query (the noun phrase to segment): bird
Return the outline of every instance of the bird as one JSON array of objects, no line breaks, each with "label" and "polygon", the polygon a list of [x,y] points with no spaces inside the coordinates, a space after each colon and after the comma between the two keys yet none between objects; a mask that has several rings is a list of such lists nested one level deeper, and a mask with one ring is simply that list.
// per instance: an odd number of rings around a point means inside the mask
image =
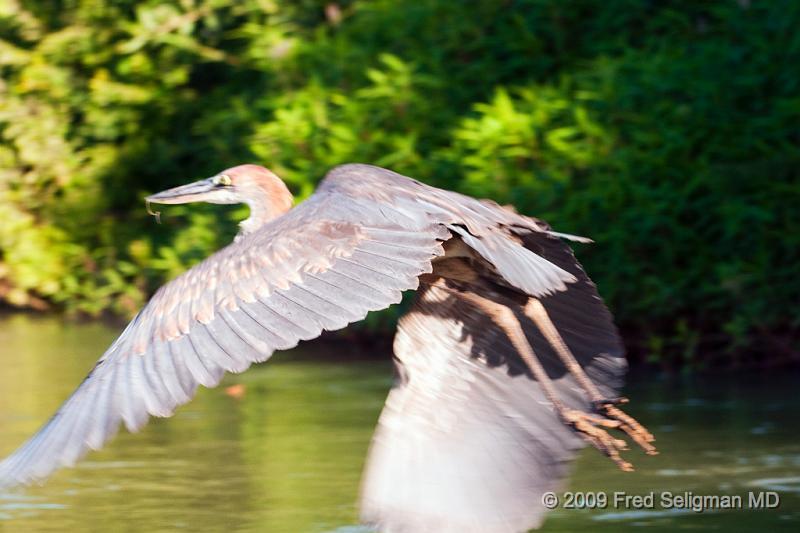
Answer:
[{"label": "bird", "polygon": [[198,386],[215,387],[226,372],[238,373],[278,352],[360,320],[370,313],[399,303],[407,291],[417,291],[408,311],[399,319],[393,347],[396,376],[375,429],[360,488],[360,520],[380,531],[513,533],[539,527],[547,511],[541,496],[564,486],[575,454],[588,443],[607,456],[622,470],[634,469],[621,455],[629,438],[649,454],[657,454],[652,433],[619,407],[627,400],[618,396],[627,367],[623,342],[596,287],[576,259],[569,242],[592,242],[586,238],[558,232],[542,220],[520,214],[512,207],[436,188],[384,168],[355,162],[331,169],[311,196],[296,205],[287,185],[272,170],[253,164],[238,165],[207,178],[147,196],[147,205],[199,202],[249,205],[249,213],[232,242],[160,288],[100,358],[84,380],[40,430],[0,464],[0,489],[42,482],[59,467],[72,466],[90,450],[101,449],[123,425],[131,432],[139,431],[151,417],[167,417],[192,398]]}]

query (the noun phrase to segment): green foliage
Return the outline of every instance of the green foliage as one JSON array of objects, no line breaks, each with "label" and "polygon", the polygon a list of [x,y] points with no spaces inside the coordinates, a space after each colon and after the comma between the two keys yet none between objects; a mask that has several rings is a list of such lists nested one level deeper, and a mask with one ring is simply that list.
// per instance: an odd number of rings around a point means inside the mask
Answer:
[{"label": "green foliage", "polygon": [[358,161],[387,166],[430,183],[496,199],[549,221],[559,230],[592,236],[598,244],[577,250],[635,347],[665,365],[706,365],[712,355],[753,353],[776,359],[796,355],[800,286],[795,271],[800,245],[800,164],[800,5],[791,1],[617,2],[537,0],[460,2],[422,1],[279,2],[274,0],[74,1],[64,3],[0,0],[0,299],[13,305],[43,307],[52,302],[73,312],[131,314],[143,304],[142,296],[229,240],[244,210],[195,206],[168,209],[159,227],[143,211],[142,196],[249,160],[265,164],[282,176],[302,199],[335,164]]}]

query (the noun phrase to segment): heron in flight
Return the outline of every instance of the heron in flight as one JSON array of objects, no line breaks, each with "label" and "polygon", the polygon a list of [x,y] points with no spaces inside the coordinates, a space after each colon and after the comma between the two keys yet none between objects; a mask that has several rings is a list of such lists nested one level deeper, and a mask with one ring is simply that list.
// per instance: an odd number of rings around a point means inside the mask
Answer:
[{"label": "heron in flight", "polygon": [[51,419],[34,436],[0,464],[0,489],[42,480],[59,467],[72,465],[90,449],[101,449],[123,422],[129,431],[138,431],[151,416],[167,417],[193,396],[198,385],[214,387],[226,372],[240,372],[326,330],[336,330],[401,300],[402,291],[418,290],[412,307],[399,321],[393,349],[399,376],[387,399],[373,439],[361,487],[361,517],[383,532],[517,532],[538,526],[543,516],[542,493],[560,488],[576,451],[587,441],[626,471],[633,468],[621,455],[626,436],[653,455],[653,435],[620,408],[617,394],[626,366],[622,345],[609,312],[565,241],[589,240],[553,231],[547,224],[494,203],[435,188],[379,167],[353,163],[332,169],[312,196],[294,208],[292,195],[275,173],[257,165],[235,166],[215,176],[148,196],[148,203],[175,204],[202,202],[249,205],[250,212],[234,242],[159,289]]}]

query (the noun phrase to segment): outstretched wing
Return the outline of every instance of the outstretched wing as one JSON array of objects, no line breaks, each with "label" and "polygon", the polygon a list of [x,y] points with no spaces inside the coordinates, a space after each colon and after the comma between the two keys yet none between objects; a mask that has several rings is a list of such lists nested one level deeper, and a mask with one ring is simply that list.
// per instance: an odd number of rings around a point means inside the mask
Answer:
[{"label": "outstretched wing", "polygon": [[[511,533],[538,527],[546,510],[542,504],[542,493],[558,490],[568,471],[570,461],[584,442],[558,418],[549,402],[504,333],[487,316],[438,283],[420,289],[413,309],[401,319],[394,346],[400,378],[390,393],[373,440],[362,486],[362,519],[386,531],[415,533],[438,532]],[[574,275],[578,282],[542,300],[550,317],[593,382],[610,397],[616,393],[626,366],[621,344],[610,316],[594,287],[566,245],[558,239],[538,232],[523,235],[524,245]],[[566,405],[585,411],[587,402],[580,389],[533,322],[521,315],[523,306],[502,296],[489,280],[483,278],[463,289],[476,291],[516,310],[529,341]]]},{"label": "outstretched wing", "polygon": [[401,291],[417,288],[419,275],[430,271],[432,258],[442,253],[441,241],[450,235],[444,227],[423,217],[411,220],[369,202],[324,189],[285,215],[227,247],[160,289],[97,363],[84,381],[40,431],[0,464],[0,488],[41,480],[59,467],[73,464],[89,449],[100,449],[114,434],[122,421],[133,432],[144,426],[149,416],[170,416],[176,407],[190,400],[199,384],[214,387],[226,371],[241,372],[254,362],[266,360],[274,351],[294,347],[300,340],[315,338],[324,330],[334,330],[361,319],[370,311],[384,308],[401,300]]}]

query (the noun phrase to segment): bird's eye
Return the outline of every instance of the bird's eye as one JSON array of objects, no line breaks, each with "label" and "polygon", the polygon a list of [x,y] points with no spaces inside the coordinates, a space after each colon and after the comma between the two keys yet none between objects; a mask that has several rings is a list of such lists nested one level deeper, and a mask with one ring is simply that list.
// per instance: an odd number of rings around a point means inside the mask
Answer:
[{"label": "bird's eye", "polygon": [[221,174],[221,175],[216,176],[214,181],[216,185],[221,186],[229,186],[233,183],[229,175],[225,174]]}]

